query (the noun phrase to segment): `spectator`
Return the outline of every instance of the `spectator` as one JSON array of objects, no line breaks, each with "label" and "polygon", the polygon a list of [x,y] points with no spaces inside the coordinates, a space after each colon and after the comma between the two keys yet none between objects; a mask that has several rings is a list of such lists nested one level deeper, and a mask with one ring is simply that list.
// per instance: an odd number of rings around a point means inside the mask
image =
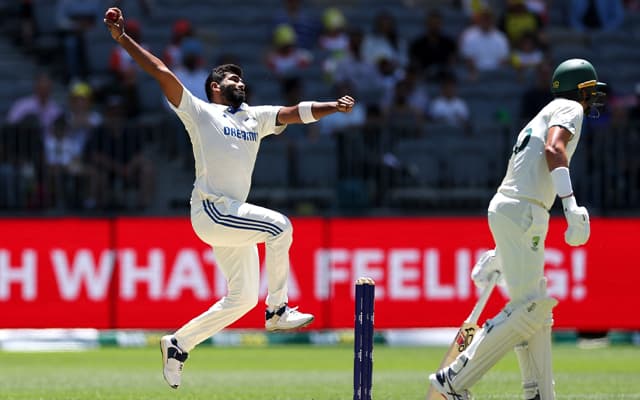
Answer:
[{"label": "spectator", "polygon": [[434,79],[441,75],[450,71],[454,68],[455,57],[457,50],[456,44],[453,39],[442,32],[442,17],[438,11],[432,11],[427,14],[424,23],[424,32],[412,41],[409,48],[409,62],[412,67],[419,68],[425,75],[429,79]]},{"label": "spectator", "polygon": [[325,53],[322,63],[322,68],[326,76],[330,78],[334,75],[337,62],[344,57],[348,51],[349,45],[349,37],[346,31],[346,21],[344,16],[339,9],[332,7],[325,10],[322,18],[323,24],[323,30],[319,38],[319,49]]},{"label": "spectator", "polygon": [[522,75],[526,75],[529,71],[534,70],[539,64],[543,62],[545,55],[538,43],[537,38],[532,32],[527,32],[521,36],[513,50],[511,56],[511,65]]},{"label": "spectator", "polygon": [[38,120],[43,137],[45,133],[50,133],[55,120],[62,112],[61,108],[51,96],[52,93],[53,83],[49,74],[45,72],[41,72],[34,78],[34,83],[33,94],[17,99],[10,108],[7,117],[7,123],[16,124],[33,115]]},{"label": "spectator", "polygon": [[348,48],[348,43],[349,39],[346,30],[347,25],[346,20],[342,12],[338,8],[330,7],[325,10],[322,20],[323,24],[323,30],[319,38],[319,45],[321,50],[332,52],[346,52]]},{"label": "spectator", "polygon": [[[334,114],[322,119],[316,124],[311,126],[310,132],[312,139],[319,137],[327,137],[336,135],[342,132],[350,131],[355,128],[359,128],[364,125],[366,117],[366,111],[364,106],[357,102],[350,113],[340,113]],[[344,81],[335,85],[334,90],[336,95],[340,97],[349,93],[353,93],[353,90],[348,82]]]},{"label": "spectator", "polygon": [[618,29],[622,24],[624,20],[625,14],[624,6],[622,0],[571,0],[566,3],[566,13],[569,26],[573,29],[581,32],[602,30],[603,31],[610,31]]},{"label": "spectator", "polygon": [[199,39],[193,37],[189,37],[182,41],[181,48],[182,62],[175,69],[176,75],[188,90],[197,97],[205,101],[207,100],[204,86],[201,82],[205,81],[209,73],[203,66],[204,56],[203,46]]},{"label": "spectator", "polygon": [[57,25],[59,30],[63,36],[63,44],[65,53],[67,80],[70,81],[78,79],[86,80],[90,74],[90,70],[87,53],[87,41],[86,37],[87,33],[95,24],[96,20],[101,13],[102,9],[102,0],[58,0],[56,13]]},{"label": "spectator", "polygon": [[364,38],[362,31],[356,28],[352,28],[349,34],[349,51],[346,56],[337,63],[334,79],[335,83],[346,83],[353,88],[356,97],[360,98],[368,105],[375,105],[380,108],[380,101],[384,92],[384,88],[381,83],[381,77],[375,65],[368,62],[363,55],[362,43]]},{"label": "spectator", "polygon": [[548,62],[544,61],[536,67],[536,78],[534,84],[525,91],[521,97],[520,119],[524,122],[530,120],[547,104],[553,99],[553,95],[549,92],[549,87],[552,75],[552,67]]},{"label": "spectator", "polygon": [[11,105],[6,118],[8,125],[5,129],[0,152],[0,188],[0,193],[0,206],[12,208],[38,207],[42,205],[41,187],[42,179],[42,154],[44,136],[52,132],[54,121],[62,113],[62,109],[52,97],[53,82],[47,72],[41,71],[36,76],[33,82],[33,94],[19,98]]},{"label": "spectator", "polygon": [[440,94],[432,100],[430,108],[430,116],[434,121],[447,123],[453,126],[469,128],[469,112],[467,104],[462,98],[458,97],[456,92],[457,84],[455,77],[451,75],[446,77],[441,81]]},{"label": "spectator", "polygon": [[459,3],[461,9],[466,16],[471,17],[475,15],[480,11],[484,9],[498,9],[503,6],[504,0],[458,0],[457,3]]},{"label": "spectator", "polygon": [[468,67],[470,79],[475,80],[480,72],[495,70],[499,68],[507,62],[509,54],[509,45],[508,40],[504,33],[496,29],[492,12],[488,9],[483,9],[474,16],[474,23],[463,32],[460,41],[460,52]]},{"label": "spectator", "polygon": [[376,60],[376,66],[380,77],[379,81],[382,87],[382,96],[379,100],[379,104],[385,116],[389,115],[389,112],[393,102],[394,93],[396,89],[397,84],[404,79],[404,70],[398,68],[391,55],[389,54],[381,53]]},{"label": "spectator", "polygon": [[379,82],[382,87],[382,96],[380,100],[379,105],[386,116],[389,110],[389,106],[393,101],[393,94],[399,81],[404,78],[404,67],[407,63],[406,43],[400,38],[396,29],[396,23],[395,19],[391,13],[387,11],[381,11],[375,17],[372,31],[363,38],[362,45],[362,55],[365,62],[372,64],[377,68],[379,77]]},{"label": "spectator", "polygon": [[46,135],[44,139],[44,160],[45,204],[49,207],[76,207],[81,204],[82,194],[82,178],[83,172],[82,159],[84,143],[78,136],[72,134],[66,115],[61,115],[55,120],[52,134]]},{"label": "spectator", "polygon": [[163,59],[166,65],[171,68],[174,68],[182,64],[182,42],[187,38],[195,36],[194,30],[192,25],[187,19],[178,19],[173,25],[170,42],[166,47],[163,54]]},{"label": "spectator", "polygon": [[0,154],[0,182],[3,188],[0,192],[0,205],[12,208],[36,208],[42,205],[41,187],[42,179],[42,170],[43,130],[37,115],[33,114],[28,114],[16,123],[5,126],[2,139]]},{"label": "spectator", "polygon": [[424,115],[420,110],[416,110],[410,103],[410,96],[413,89],[411,81],[406,79],[397,82],[393,91],[393,96],[386,112],[389,127],[394,138],[402,139],[419,137],[422,133],[421,129]]},{"label": "spectator", "polygon": [[300,48],[309,50],[313,49],[316,44],[317,37],[319,29],[318,22],[302,8],[302,0],[283,0],[283,8],[278,11],[274,19],[274,26],[279,26],[284,24],[292,27],[296,34],[297,40],[297,44]]},{"label": "spectator", "polygon": [[68,128],[73,139],[78,141],[83,147],[93,134],[93,130],[99,126],[102,122],[102,116],[94,109],[93,96],[93,91],[90,85],[84,82],[77,82],[72,84],[69,92],[68,103]]},{"label": "spectator", "polygon": [[525,0],[525,4],[527,8],[527,10],[535,14],[539,19],[542,23],[543,26],[548,24],[549,20],[549,0]]},{"label": "spectator", "polygon": [[[181,42],[180,53],[181,63],[176,66],[174,70],[175,75],[180,79],[184,86],[195,96],[203,101],[207,101],[204,84],[210,72],[204,68],[204,48],[202,42],[194,36],[186,36]],[[184,126],[171,110],[168,102],[164,101],[162,103],[166,111],[170,112],[168,116],[169,132],[169,139],[172,145],[170,151],[172,156],[179,160],[186,169],[192,169],[194,161],[189,136],[185,133]]]},{"label": "spectator", "polygon": [[86,154],[87,162],[90,167],[90,196],[85,206],[89,208],[107,209],[123,207],[127,205],[123,196],[127,189],[134,189],[136,193],[136,208],[143,209],[150,205],[153,195],[154,179],[153,164],[144,156],[141,135],[128,124],[125,116],[123,99],[116,96],[108,97],[106,102],[104,123],[97,128],[94,136],[88,144]]},{"label": "spectator", "polygon": [[268,52],[266,61],[269,69],[281,80],[296,77],[300,75],[301,71],[309,66],[312,60],[312,56],[310,52],[297,46],[297,37],[295,32],[291,26],[287,25],[280,25],[273,31],[273,48]]},{"label": "spectator", "polygon": [[394,67],[405,67],[407,64],[407,48],[406,43],[400,36],[397,30],[395,17],[388,11],[381,11],[375,17],[372,31],[365,36],[362,46],[364,56],[367,62],[374,63],[383,55],[389,60],[394,63]]},{"label": "spectator", "polygon": [[540,35],[543,24],[541,19],[534,13],[528,10],[525,0],[508,0],[506,6],[505,12],[503,13],[498,26],[506,35],[512,46],[516,45],[525,34],[534,34],[539,42],[544,38]]},{"label": "spectator", "polygon": [[428,116],[429,106],[429,100],[428,91],[422,80],[420,78],[421,76],[416,68],[411,67],[407,69],[403,79],[399,82],[403,84],[402,88],[407,91],[405,93],[407,103],[410,109],[417,115],[419,119],[423,119]]}]

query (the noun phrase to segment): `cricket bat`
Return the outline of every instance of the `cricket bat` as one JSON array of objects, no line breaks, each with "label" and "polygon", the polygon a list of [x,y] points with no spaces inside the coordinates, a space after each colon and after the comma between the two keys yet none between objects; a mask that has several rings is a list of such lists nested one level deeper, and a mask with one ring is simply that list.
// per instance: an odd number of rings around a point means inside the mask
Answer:
[{"label": "cricket bat", "polygon": [[[470,314],[465,320],[456,335],[453,341],[440,364],[438,370],[449,364],[470,345],[476,333],[480,329],[477,323],[479,318],[495,286],[500,274],[497,270],[490,275],[488,284],[483,290],[478,300]],[[441,400],[441,395],[430,386],[425,400]]]}]

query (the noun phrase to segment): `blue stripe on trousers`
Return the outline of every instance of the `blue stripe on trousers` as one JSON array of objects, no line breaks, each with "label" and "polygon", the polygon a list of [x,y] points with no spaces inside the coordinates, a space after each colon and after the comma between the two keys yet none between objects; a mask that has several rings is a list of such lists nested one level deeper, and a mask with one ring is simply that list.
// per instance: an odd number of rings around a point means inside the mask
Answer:
[{"label": "blue stripe on trousers", "polygon": [[276,234],[282,233],[282,228],[281,228],[275,224],[269,222],[254,220],[249,218],[232,215],[223,215],[215,206],[213,202],[207,201],[211,209],[216,216],[223,220],[230,222],[234,222],[251,224],[265,228],[270,229],[276,232]]},{"label": "blue stripe on trousers", "polygon": [[250,230],[254,230],[269,233],[273,235],[273,236],[277,236],[278,233],[273,230],[273,229],[258,225],[244,222],[245,223],[237,222],[231,222],[216,216],[208,206],[207,202],[203,200],[203,207],[208,216],[216,223],[225,226],[233,228],[243,229]]}]

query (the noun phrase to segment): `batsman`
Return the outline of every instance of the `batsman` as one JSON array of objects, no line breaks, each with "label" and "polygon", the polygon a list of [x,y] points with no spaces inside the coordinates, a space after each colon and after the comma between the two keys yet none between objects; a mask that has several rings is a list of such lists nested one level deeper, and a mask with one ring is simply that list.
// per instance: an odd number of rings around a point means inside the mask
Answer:
[{"label": "batsman", "polygon": [[519,133],[508,164],[506,175],[488,207],[488,221],[496,247],[482,256],[472,273],[472,277],[478,286],[483,286],[491,273],[497,269],[502,273],[510,301],[493,319],[488,319],[470,346],[451,363],[429,376],[430,383],[444,398],[461,400],[471,398],[469,390],[481,377],[511,349],[515,349],[523,380],[524,400],[555,400],[551,350],[552,309],[558,302],[547,294],[544,272],[544,244],[548,229],[549,211],[557,195],[561,200],[568,227],[565,232],[565,242],[572,246],[580,246],[588,241],[590,233],[589,215],[586,208],[578,206],[572,187],[569,165],[580,138],[584,115],[598,118],[606,84],[599,82],[595,69],[588,61],[581,59],[569,59],[558,65],[553,74],[550,89],[554,97]]}]

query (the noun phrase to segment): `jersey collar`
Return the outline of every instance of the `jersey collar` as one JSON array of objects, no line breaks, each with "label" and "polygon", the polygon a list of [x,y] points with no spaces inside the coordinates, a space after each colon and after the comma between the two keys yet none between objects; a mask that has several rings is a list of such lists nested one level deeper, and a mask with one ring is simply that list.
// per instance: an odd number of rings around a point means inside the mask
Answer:
[{"label": "jersey collar", "polygon": [[228,106],[225,110],[227,112],[231,114],[235,114],[239,111],[246,111],[246,110],[248,106],[246,103],[242,103],[238,108],[236,108],[232,106]]}]

